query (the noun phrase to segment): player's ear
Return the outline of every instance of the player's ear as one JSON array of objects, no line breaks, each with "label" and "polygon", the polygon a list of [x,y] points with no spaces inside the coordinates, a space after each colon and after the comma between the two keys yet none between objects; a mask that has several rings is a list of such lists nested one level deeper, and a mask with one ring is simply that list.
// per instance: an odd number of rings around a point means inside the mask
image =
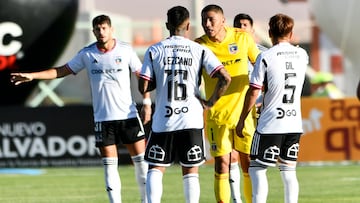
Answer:
[{"label": "player's ear", "polygon": [[292,30],[289,34],[289,39],[292,39],[293,34]]}]

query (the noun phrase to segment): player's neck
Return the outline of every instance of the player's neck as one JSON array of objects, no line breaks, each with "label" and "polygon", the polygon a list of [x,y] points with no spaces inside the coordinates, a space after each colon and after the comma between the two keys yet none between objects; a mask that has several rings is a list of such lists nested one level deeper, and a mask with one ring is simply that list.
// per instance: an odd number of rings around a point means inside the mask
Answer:
[{"label": "player's neck", "polygon": [[285,37],[283,38],[278,38],[273,40],[273,45],[275,45],[281,43],[289,43],[290,41],[290,39]]},{"label": "player's neck", "polygon": [[112,39],[104,43],[101,43],[97,42],[97,48],[102,52],[106,52],[112,50],[114,48],[116,41],[115,43],[115,39]]}]

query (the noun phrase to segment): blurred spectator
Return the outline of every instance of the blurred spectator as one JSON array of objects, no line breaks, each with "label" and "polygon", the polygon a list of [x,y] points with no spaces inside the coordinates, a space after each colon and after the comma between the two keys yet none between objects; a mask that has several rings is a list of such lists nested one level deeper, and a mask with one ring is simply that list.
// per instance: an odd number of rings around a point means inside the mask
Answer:
[{"label": "blurred spectator", "polygon": [[312,97],[327,97],[333,99],[339,99],[344,98],[344,94],[337,88],[333,81],[333,76],[331,73],[325,72],[318,72],[311,78],[312,92]]}]

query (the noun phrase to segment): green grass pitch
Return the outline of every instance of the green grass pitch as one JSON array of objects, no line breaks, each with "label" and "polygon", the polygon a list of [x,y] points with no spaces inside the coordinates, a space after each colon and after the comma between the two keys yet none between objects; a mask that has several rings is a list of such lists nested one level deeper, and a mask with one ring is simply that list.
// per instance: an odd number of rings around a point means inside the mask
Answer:
[{"label": "green grass pitch", "polygon": [[[0,174],[0,203],[103,203],[108,202],[104,184],[102,167],[81,167],[77,168],[42,168],[43,173],[39,175]],[[360,202],[360,165],[356,164],[334,164],[336,165],[314,166],[299,166],[297,171],[300,187],[299,203],[319,203]],[[167,203],[184,203],[182,185],[181,170],[179,165],[174,165],[166,170],[163,182],[164,188],[162,202]],[[122,197],[123,203],[135,203],[140,201],[134,174],[133,166],[129,165],[119,167],[122,184]],[[210,203],[215,202],[213,187],[213,164],[206,164],[200,168],[201,199],[200,203]],[[269,168],[268,172],[269,190],[268,203],[278,203],[283,202],[283,188],[280,176],[277,168]]]}]

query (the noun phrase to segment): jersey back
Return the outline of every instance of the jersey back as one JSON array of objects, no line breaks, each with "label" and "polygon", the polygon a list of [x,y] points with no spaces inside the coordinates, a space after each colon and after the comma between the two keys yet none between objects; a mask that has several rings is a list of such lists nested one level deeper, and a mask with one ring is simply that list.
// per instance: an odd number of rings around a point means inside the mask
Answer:
[{"label": "jersey back", "polygon": [[301,94],[308,62],[308,56],[304,49],[294,46],[289,43],[282,42],[276,45],[266,51],[262,52],[255,65],[254,70],[251,76],[250,85],[251,85],[257,88],[263,88],[264,94],[263,103],[261,109],[261,113],[258,121],[257,132],[267,134],[303,133],[302,125],[301,104]]},{"label": "jersey back", "polygon": [[200,96],[201,71],[203,66],[207,74],[211,75],[223,66],[213,53],[208,49],[186,38],[178,36],[172,36],[150,47],[146,52],[144,58],[143,67],[140,76],[145,79],[156,81],[156,96],[155,111],[153,117],[152,130],[155,132],[166,132],[187,129],[198,129],[203,128],[203,108],[197,96]]}]

